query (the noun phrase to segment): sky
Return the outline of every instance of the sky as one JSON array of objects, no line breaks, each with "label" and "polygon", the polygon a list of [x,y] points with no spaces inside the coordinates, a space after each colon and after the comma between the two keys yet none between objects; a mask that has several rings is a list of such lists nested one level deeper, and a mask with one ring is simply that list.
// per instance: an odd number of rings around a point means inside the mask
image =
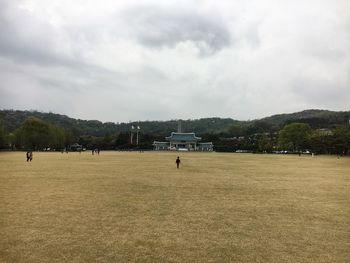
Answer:
[{"label": "sky", "polygon": [[281,113],[294,112],[307,109],[350,110],[350,0],[207,0],[170,0],[164,1],[116,0],[0,0],[0,109],[34,110],[64,114],[75,118],[117,122],[145,120],[194,119],[209,117],[227,117],[240,120],[255,119]]}]

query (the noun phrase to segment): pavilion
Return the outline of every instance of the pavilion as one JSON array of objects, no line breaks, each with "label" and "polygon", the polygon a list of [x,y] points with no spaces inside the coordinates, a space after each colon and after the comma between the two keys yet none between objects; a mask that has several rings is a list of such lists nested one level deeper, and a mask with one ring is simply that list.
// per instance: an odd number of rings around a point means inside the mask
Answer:
[{"label": "pavilion", "polygon": [[153,142],[154,150],[169,150],[192,151],[211,151],[213,150],[213,146],[212,142],[200,143],[198,142],[202,139],[201,137],[197,137],[194,132],[190,133],[174,132],[172,132],[170,136],[166,137],[165,136],[166,142],[162,142],[156,141]]}]

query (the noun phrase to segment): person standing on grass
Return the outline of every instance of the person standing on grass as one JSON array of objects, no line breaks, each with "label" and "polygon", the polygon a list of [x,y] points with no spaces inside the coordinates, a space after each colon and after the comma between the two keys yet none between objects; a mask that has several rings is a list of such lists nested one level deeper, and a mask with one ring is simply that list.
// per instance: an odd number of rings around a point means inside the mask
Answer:
[{"label": "person standing on grass", "polygon": [[176,160],[176,164],[177,168],[178,169],[181,162],[179,156],[178,156]]}]

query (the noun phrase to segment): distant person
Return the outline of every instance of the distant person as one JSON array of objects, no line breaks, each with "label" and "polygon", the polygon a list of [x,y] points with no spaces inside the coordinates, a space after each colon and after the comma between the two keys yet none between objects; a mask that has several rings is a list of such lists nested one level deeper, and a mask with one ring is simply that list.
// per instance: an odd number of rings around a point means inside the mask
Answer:
[{"label": "distant person", "polygon": [[181,162],[179,156],[176,158],[176,165],[178,169]]},{"label": "distant person", "polygon": [[27,161],[27,162],[30,161],[31,162],[33,158],[33,154],[32,151],[27,151],[26,155]]},{"label": "distant person", "polygon": [[99,156],[100,152],[100,148],[97,149],[97,153]]},{"label": "distant person", "polygon": [[92,155],[94,155],[95,149],[92,149]]}]

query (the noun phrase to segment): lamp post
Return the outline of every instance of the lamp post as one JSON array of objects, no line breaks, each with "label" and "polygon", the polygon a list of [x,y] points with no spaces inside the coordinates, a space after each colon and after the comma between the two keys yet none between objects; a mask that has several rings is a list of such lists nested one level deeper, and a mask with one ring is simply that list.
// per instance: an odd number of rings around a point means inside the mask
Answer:
[{"label": "lamp post", "polygon": [[140,128],[138,125],[137,128],[136,134],[137,134],[136,140],[136,144],[138,147],[139,138],[139,134]]},{"label": "lamp post", "polygon": [[132,145],[133,144],[133,140],[134,132],[135,127],[133,125],[131,126],[130,139],[130,144]]}]

